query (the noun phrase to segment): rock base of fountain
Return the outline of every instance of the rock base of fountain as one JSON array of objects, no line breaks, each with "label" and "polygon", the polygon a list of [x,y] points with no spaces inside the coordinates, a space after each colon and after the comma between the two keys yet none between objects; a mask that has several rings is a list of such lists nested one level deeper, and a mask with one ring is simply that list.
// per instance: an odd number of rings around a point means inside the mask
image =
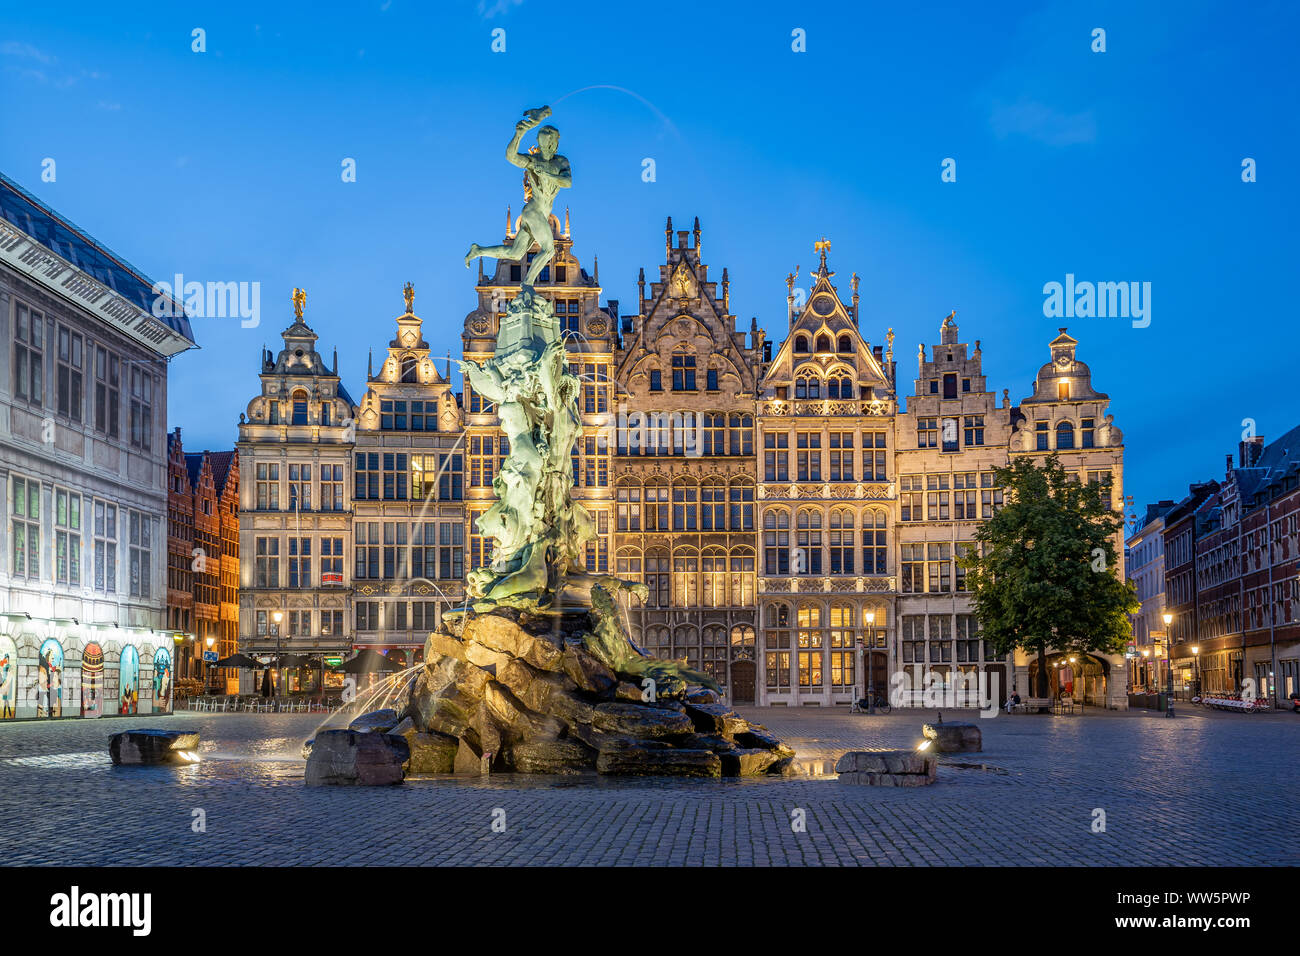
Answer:
[{"label": "rock base of fountain", "polygon": [[113,734],[110,738],[110,758],[115,765],[154,765],[172,763],[192,763],[198,759],[196,753],[199,743],[199,734],[195,732],[148,729],[135,729]]},{"label": "rock base of fountain", "polygon": [[[425,666],[411,686],[398,730],[408,738],[426,736],[432,764],[444,769],[454,741],[451,769],[456,773],[511,772],[571,775],[588,771],[617,775],[750,776],[786,772],[795,754],[760,725],[752,724],[724,706],[718,693],[686,681],[665,681],[652,696],[643,657],[623,670],[613,669],[587,649],[595,617],[581,608],[552,613],[518,601],[513,607],[486,603],[476,610],[449,616],[425,644]],[[411,773],[421,772],[415,765],[413,744]]]},{"label": "rock base of fountain", "polygon": [[409,746],[403,737],[378,730],[329,729],[318,732],[310,744],[304,781],[310,786],[339,785],[381,786],[401,783],[405,775],[405,767],[412,757]]}]

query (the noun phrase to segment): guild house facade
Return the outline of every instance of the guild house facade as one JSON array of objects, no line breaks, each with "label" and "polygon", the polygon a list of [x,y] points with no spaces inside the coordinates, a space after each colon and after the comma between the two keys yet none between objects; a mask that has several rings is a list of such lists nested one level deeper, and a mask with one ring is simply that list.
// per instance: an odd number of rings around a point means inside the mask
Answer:
[{"label": "guild house facade", "polygon": [[[1047,360],[1019,405],[984,380],[981,341],[963,341],[953,313],[938,323],[938,341],[918,345],[915,378],[898,382],[893,329],[863,322],[856,274],[847,301],[838,292],[825,239],[806,293],[787,276],[787,323],[779,342],[731,313],[729,273],[711,279],[698,218],[687,231],[667,222],[657,278],[640,272],[634,310],[603,299],[596,258],[588,271],[577,258],[567,212],[550,220],[557,253],[535,287],[553,302],[580,391],[582,433],[573,450],[575,497],[592,513],[596,534],[585,555],[589,570],[644,582],[648,599],[625,598],[630,623],[645,650],[712,673],[733,702],[796,706],[844,706],[870,685],[887,694],[896,671],[969,704],[966,688],[982,686],[999,701],[1014,687],[1025,693],[1038,664],[1024,655],[998,656],[983,643],[957,560],[1001,500],[992,470],[1016,457],[1056,454],[1081,481],[1109,481],[1112,506],[1122,503],[1122,437],[1066,330],[1046,342]],[[261,390],[240,426],[241,563],[240,626],[245,649],[274,652],[273,612],[296,613],[279,636],[284,651],[348,655],[365,646],[418,661],[426,632],[464,599],[463,575],[491,561],[491,541],[478,534],[475,521],[493,502],[492,479],[509,452],[491,404],[430,355],[407,286],[407,307],[359,406],[347,396],[336,364],[326,365],[300,312],[284,334],[285,349],[261,358]],[[480,262],[473,309],[462,321],[462,357],[482,362],[527,263]],[[1049,680],[1096,705],[1125,706],[1124,659],[1099,655],[1071,663],[1053,655]],[[507,240],[519,226],[506,211]]]}]

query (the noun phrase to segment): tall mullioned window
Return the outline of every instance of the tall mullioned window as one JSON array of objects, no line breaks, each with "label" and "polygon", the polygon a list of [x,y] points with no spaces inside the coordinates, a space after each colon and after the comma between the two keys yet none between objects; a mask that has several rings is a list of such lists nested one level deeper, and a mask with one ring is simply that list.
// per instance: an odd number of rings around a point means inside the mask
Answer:
[{"label": "tall mullioned window", "polygon": [[887,458],[887,433],[882,430],[862,432],[863,458],[863,480],[882,482],[888,480]]},{"label": "tall mullioned window", "polygon": [[766,433],[764,437],[764,473],[765,481],[787,481],[789,477],[788,457],[789,437],[788,433]]},{"label": "tall mullioned window", "polygon": [[696,356],[679,350],[673,354],[672,361],[673,391],[696,391]]},{"label": "tall mullioned window", "polygon": [[55,559],[55,582],[79,588],[81,582],[82,522],[82,499],[80,495],[57,487],[54,492],[54,515],[56,552]]},{"label": "tall mullioned window", "polygon": [[39,580],[41,547],[40,538],[40,510],[41,488],[40,482],[14,476],[11,484],[10,519],[10,537],[12,544],[10,572],[13,576],[30,580]]},{"label": "tall mullioned window", "polygon": [[257,510],[279,510],[279,464],[272,462],[259,462],[255,467],[255,484],[256,506]]},{"label": "tall mullioned window", "polygon": [[854,445],[855,434],[851,432],[831,432],[829,436],[829,480],[833,482],[850,482],[855,480],[854,460],[855,456]]},{"label": "tall mullioned window", "polygon": [[94,590],[104,593],[115,593],[117,589],[117,506],[96,498],[94,502],[93,532],[94,538]]},{"label": "tall mullioned window", "polygon": [[44,315],[19,302],[15,309],[13,362],[12,371],[12,385],[15,399],[39,408],[44,402],[43,354],[44,350]]},{"label": "tall mullioned window", "polygon": [[146,370],[132,365],[130,375],[129,434],[131,445],[146,451],[151,451],[153,432],[153,398],[154,378]]},{"label": "tall mullioned window", "polygon": [[83,339],[81,335],[60,324],[58,331],[56,361],[56,405],[58,414],[76,422],[81,422],[83,417]]},{"label": "tall mullioned window", "polygon": [[320,508],[325,511],[344,511],[343,478],[343,464],[321,464],[319,473],[321,497]]},{"label": "tall mullioned window", "polygon": [[100,345],[95,348],[95,429],[110,438],[118,438],[120,429],[120,358]]},{"label": "tall mullioned window", "polygon": [[153,550],[152,533],[152,519],[148,514],[131,510],[129,514],[129,596],[147,598],[151,596],[151,559]]}]

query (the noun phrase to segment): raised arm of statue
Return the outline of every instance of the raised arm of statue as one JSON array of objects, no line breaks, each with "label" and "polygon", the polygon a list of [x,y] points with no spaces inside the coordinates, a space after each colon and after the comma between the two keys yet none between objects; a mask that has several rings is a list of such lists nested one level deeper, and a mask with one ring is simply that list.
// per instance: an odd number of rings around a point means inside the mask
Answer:
[{"label": "raised arm of statue", "polygon": [[459,367],[474,389],[481,395],[495,403],[499,403],[505,400],[506,395],[503,386],[503,380],[499,372],[489,365],[485,367],[473,362],[459,361]]},{"label": "raised arm of statue", "polygon": [[532,157],[527,153],[522,153],[517,150],[524,133],[540,125],[541,121],[551,115],[551,109],[547,106],[540,108],[526,111],[524,118],[516,123],[514,135],[506,148],[506,157],[508,162],[521,168],[530,168]]}]

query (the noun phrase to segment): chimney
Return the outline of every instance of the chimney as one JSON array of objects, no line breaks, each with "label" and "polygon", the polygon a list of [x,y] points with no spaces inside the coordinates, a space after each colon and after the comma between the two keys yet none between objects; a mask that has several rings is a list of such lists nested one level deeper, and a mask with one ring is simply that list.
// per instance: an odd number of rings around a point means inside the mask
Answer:
[{"label": "chimney", "polygon": [[880,345],[874,345],[872,349],[874,356],[878,363],[883,363],[883,347]]},{"label": "chimney", "polygon": [[1245,468],[1254,466],[1261,456],[1264,446],[1264,436],[1256,436],[1248,440],[1239,442],[1239,451],[1240,467]]}]

